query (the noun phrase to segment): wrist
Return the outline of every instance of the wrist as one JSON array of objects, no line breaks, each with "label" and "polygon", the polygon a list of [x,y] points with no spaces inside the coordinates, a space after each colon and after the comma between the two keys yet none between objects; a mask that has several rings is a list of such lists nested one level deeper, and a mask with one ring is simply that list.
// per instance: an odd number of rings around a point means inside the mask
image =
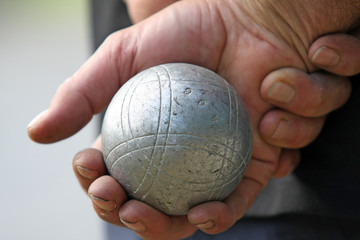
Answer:
[{"label": "wrist", "polygon": [[307,58],[307,52],[312,42],[317,38],[328,33],[339,32],[346,32],[360,24],[360,0],[304,0],[300,1],[296,0],[237,0],[236,2],[239,8],[253,19],[256,24],[266,29],[278,38],[297,51],[307,66],[310,72],[312,68]]},{"label": "wrist", "polygon": [[269,28],[277,28],[277,34],[282,35],[286,35],[288,30],[292,30],[301,40],[305,46],[306,46],[319,36],[329,33],[336,32],[346,32],[360,24],[360,0],[301,0],[249,0],[241,1],[237,0],[240,4],[244,3],[249,6],[254,16],[258,15],[259,19],[263,20],[262,25]]}]

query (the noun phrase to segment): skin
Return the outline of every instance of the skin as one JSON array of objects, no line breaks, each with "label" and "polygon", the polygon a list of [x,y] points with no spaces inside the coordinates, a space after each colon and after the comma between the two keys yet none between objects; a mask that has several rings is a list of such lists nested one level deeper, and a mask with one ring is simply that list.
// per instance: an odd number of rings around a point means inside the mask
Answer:
[{"label": "skin", "polygon": [[[90,120],[92,116],[105,108],[117,90],[125,81],[138,72],[151,66],[167,62],[187,62],[200,65],[217,72],[230,82],[246,103],[250,114],[254,131],[254,148],[251,162],[244,178],[232,194],[223,202],[211,202],[202,204],[192,208],[187,216],[167,216],[145,204],[134,200],[129,200],[121,187],[112,177],[108,176],[102,160],[99,137],[92,149],[82,151],[74,159],[74,170],[83,188],[87,190],[92,198],[95,210],[102,219],[119,226],[126,226],[136,231],[139,236],[145,239],[177,239],[192,235],[198,229],[211,234],[219,233],[226,230],[241,217],[271,177],[285,176],[294,168],[299,160],[299,151],[292,149],[304,146],[312,141],[320,131],[327,113],[341,106],[348,98],[350,91],[350,83],[343,78],[333,75],[328,76],[316,73],[306,74],[318,68],[310,62],[314,53],[309,48],[312,41],[319,36],[319,28],[313,33],[310,26],[305,25],[307,30],[300,41],[294,37],[303,33],[291,28],[286,36],[278,29],[271,30],[268,26],[259,22],[253,5],[241,5],[236,1],[199,1],[178,2],[130,28],[112,34],[89,60],[69,79],[60,86],[48,110],[38,117],[28,128],[29,135],[33,140],[46,143],[61,140],[75,133]],[[267,95],[270,90],[284,92],[284,88],[273,88],[273,83],[284,82],[294,87],[295,92],[291,101],[279,103]],[[335,29],[325,29],[320,34],[331,33]],[[341,67],[334,71],[341,74]],[[343,75],[351,74],[344,70]],[[277,105],[283,109],[278,111]]]}]

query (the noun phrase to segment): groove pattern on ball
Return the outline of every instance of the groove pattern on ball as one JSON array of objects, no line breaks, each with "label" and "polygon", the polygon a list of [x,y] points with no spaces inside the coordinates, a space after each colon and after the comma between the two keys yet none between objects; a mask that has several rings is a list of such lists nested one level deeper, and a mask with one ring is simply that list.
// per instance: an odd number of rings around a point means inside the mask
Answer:
[{"label": "groove pattern on ball", "polygon": [[102,129],[102,144],[104,159],[109,172],[124,188],[130,197],[143,201],[169,215],[180,215],[187,214],[189,208],[203,202],[215,200],[222,200],[232,192],[242,177],[250,159],[252,147],[252,136],[250,120],[244,104],[230,85],[222,78],[210,70],[194,65],[179,63],[174,63],[153,67],[138,74],[129,80],[117,93],[110,104],[105,116]]}]

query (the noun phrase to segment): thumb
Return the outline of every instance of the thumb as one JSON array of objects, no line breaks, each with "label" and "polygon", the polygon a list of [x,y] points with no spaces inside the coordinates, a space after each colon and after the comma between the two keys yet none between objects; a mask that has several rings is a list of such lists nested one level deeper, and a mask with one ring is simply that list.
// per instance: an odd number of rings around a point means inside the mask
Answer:
[{"label": "thumb", "polygon": [[[94,114],[99,113],[108,105],[113,96],[123,83],[136,73],[148,67],[168,62],[186,62],[200,65],[210,69],[214,70],[221,56],[221,51],[215,51],[222,48],[225,41],[224,36],[221,31],[221,24],[203,24],[200,12],[203,8],[193,5],[204,4],[204,2],[180,1],[163,11],[132,27],[113,33],[84,65],[71,77],[60,86],[47,110],[30,123],[27,129],[29,135],[32,140],[42,143],[49,143],[58,141],[73,135],[89,122]],[[212,41],[201,41],[205,39],[212,39]]]},{"label": "thumb", "polygon": [[93,115],[103,110],[110,100],[115,91],[120,85],[115,64],[110,58],[109,54],[105,54],[106,50],[101,47],[75,74],[64,82],[58,89],[48,109],[40,114],[28,125],[27,130],[29,137],[36,142],[45,143],[55,142],[61,140],[74,134],[89,122]]},{"label": "thumb", "polygon": [[311,46],[309,50],[309,57],[314,64],[323,69],[330,72],[343,76],[351,76],[360,73],[360,27],[351,34],[337,33],[324,36],[316,40]]}]

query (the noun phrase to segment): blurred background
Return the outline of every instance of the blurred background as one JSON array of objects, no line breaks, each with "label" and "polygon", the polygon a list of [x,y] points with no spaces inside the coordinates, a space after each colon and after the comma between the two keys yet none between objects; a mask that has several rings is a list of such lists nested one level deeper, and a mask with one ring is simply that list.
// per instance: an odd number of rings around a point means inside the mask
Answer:
[{"label": "blurred background", "polygon": [[96,136],[97,121],[93,121],[78,134],[59,143],[47,145],[42,145],[31,142],[27,136],[25,129],[30,120],[48,107],[49,103],[57,88],[65,79],[73,74],[76,70],[91,54],[90,12],[88,1],[84,0],[64,0],[60,1],[52,0],[0,0],[0,98],[1,120],[0,128],[1,138],[0,151],[1,155],[0,168],[0,239],[7,240],[40,239],[89,239],[103,239],[105,229],[103,224],[92,210],[91,203],[87,196],[81,189],[72,171],[72,158],[80,150],[90,146]]}]

